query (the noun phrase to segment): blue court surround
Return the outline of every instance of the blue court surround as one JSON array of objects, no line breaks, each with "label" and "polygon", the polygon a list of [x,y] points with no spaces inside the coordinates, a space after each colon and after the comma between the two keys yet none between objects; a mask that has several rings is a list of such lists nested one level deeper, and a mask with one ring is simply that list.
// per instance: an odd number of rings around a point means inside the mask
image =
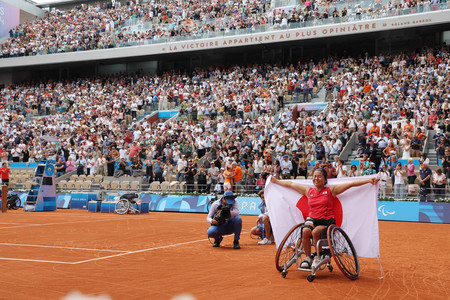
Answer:
[{"label": "blue court surround", "polygon": [[[406,201],[378,201],[377,211],[379,220],[416,222],[433,223],[443,223],[450,224],[450,203]],[[141,194],[140,199],[142,202],[148,204],[149,211],[207,213],[206,204],[215,196],[209,195],[170,195],[148,194]],[[90,202],[97,200],[97,194],[79,193],[58,193],[56,201],[57,203],[57,208],[88,209]],[[259,215],[258,205],[262,202],[259,197],[238,197],[237,199],[241,215]],[[113,212],[111,206],[107,205],[102,209],[102,204],[91,204],[91,211]],[[117,194],[107,195],[105,203],[111,203]],[[23,203],[28,193],[17,193],[21,199]]]}]

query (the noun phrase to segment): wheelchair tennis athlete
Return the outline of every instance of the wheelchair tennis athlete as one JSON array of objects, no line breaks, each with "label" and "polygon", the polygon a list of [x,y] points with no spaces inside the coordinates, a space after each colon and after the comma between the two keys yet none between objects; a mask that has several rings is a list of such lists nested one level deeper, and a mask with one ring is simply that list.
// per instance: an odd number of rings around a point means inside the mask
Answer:
[{"label": "wheelchair tennis athlete", "polygon": [[[312,180],[315,188],[313,188],[288,181],[283,181],[272,177],[271,181],[276,184],[280,185],[284,187],[291,188],[308,198],[309,211],[309,215],[306,219],[302,229],[301,240],[306,257],[302,262],[300,267],[306,269],[312,268],[315,269],[320,262],[319,255],[316,255],[313,262],[311,256],[311,236],[316,246],[321,236],[321,232],[329,226],[335,223],[334,214],[333,199],[338,195],[350,188],[363,185],[368,183],[375,184],[380,180],[373,177],[340,184],[328,187],[326,187],[327,181],[327,172],[323,169],[317,169],[313,174]],[[316,253],[320,253],[322,249],[316,249]]]}]

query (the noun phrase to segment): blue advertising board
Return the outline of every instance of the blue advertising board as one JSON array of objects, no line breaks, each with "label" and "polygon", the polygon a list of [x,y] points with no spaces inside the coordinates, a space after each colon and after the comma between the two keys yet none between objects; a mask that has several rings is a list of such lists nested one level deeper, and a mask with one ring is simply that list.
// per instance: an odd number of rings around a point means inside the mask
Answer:
[{"label": "blue advertising board", "polygon": [[379,220],[400,221],[408,221],[417,222],[419,218],[418,217],[419,202],[394,201],[378,201],[377,210],[378,218]]},{"label": "blue advertising board", "polygon": [[[450,203],[405,201],[378,201],[377,212],[379,220],[436,223],[445,223],[450,224]],[[148,203],[149,211],[174,212],[182,212],[207,213],[207,203],[216,196],[210,195],[171,195],[149,194],[140,194],[140,200],[144,203]],[[88,209],[88,202],[97,200],[97,194],[93,193],[92,194],[84,193],[85,194],[58,193],[56,201],[57,208]],[[260,214],[259,205],[261,201],[259,197],[236,197],[239,207],[241,215],[252,215],[256,216]],[[104,202],[114,202],[114,197],[118,194],[108,194]],[[28,193],[16,193],[24,203]]]}]

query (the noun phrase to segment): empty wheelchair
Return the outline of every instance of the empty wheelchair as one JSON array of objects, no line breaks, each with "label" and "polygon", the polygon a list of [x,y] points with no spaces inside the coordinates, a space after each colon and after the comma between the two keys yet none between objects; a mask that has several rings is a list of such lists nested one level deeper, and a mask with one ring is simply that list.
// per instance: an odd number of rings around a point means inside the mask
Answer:
[{"label": "empty wheelchair", "polygon": [[17,194],[7,195],[7,209],[17,210],[21,205],[21,201],[18,195]]},{"label": "empty wheelchair", "polygon": [[339,227],[335,225],[331,225],[322,232],[321,239],[314,245],[316,250],[321,249],[320,253],[314,255],[319,255],[319,263],[314,265],[310,268],[302,268],[301,265],[306,256],[302,246],[302,240],[301,235],[303,222],[292,227],[284,238],[279,246],[275,257],[277,269],[284,279],[288,273],[288,269],[295,264],[297,269],[303,271],[312,272],[307,277],[308,282],[312,282],[315,278],[317,272],[327,268],[331,273],[333,270],[331,263],[332,256],[338,267],[345,276],[352,280],[357,279],[359,274],[359,262],[357,254],[351,241],[345,232]]},{"label": "empty wheelchair", "polygon": [[141,213],[138,209],[133,206],[135,204],[137,207],[141,202],[139,199],[139,195],[134,193],[129,193],[131,194],[125,194],[118,197],[116,197],[117,202],[115,206],[115,213],[122,215],[127,213],[134,214]]}]

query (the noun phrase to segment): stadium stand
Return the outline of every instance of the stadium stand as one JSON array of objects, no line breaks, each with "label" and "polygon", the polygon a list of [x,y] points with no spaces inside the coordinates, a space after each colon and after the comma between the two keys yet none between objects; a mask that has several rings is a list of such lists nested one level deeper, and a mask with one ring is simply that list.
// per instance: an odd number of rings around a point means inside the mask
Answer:
[{"label": "stadium stand", "polygon": [[418,13],[447,8],[447,2],[425,1],[403,1],[396,3],[387,0],[353,2],[339,1],[307,1],[293,7],[266,8],[265,1],[254,1],[205,3],[198,1],[181,2],[173,1],[138,3],[128,2],[126,6],[117,1],[114,6],[109,3],[82,4],[71,9],[53,9],[47,12],[44,17],[22,24],[9,30],[9,39],[0,45],[0,53],[2,58],[50,54],[122,47],[179,40],[188,36],[198,38],[211,37],[230,32],[232,35],[271,30],[314,26],[401,15],[413,13]]},{"label": "stadium stand", "polygon": [[[74,78],[20,82],[4,86],[0,91],[1,100],[0,121],[2,129],[1,160],[27,165],[43,159],[55,160],[60,179],[57,187],[62,190],[134,190],[158,192],[179,192],[187,189],[206,193],[223,191],[224,169],[240,167],[243,175],[240,192],[253,193],[260,189],[268,175],[286,178],[309,178],[311,169],[335,161],[329,177],[363,175],[373,172],[369,162],[376,162],[377,147],[383,154],[377,168],[385,164],[390,174],[397,163],[413,158],[416,167],[426,159],[420,156],[434,150],[439,155],[430,157],[434,165],[444,164],[444,174],[450,177],[444,149],[449,144],[448,103],[450,99],[448,45],[427,46],[401,53],[357,54],[318,56],[284,64],[268,62],[241,65],[196,67],[189,71],[163,70],[157,74],[147,73],[96,75]],[[11,29],[9,40],[1,45],[3,57],[37,55],[118,47],[170,37],[193,36],[204,37],[207,33],[237,30],[255,30],[256,26],[270,26],[277,29],[299,26],[317,26],[333,22],[352,22],[367,18],[378,18],[447,8],[445,4],[407,1],[395,4],[389,2],[361,3],[348,7],[342,2],[305,2],[296,7],[266,9],[262,2],[226,2],[215,5],[194,2],[187,7],[157,2],[113,6],[109,4],[81,5],[68,10],[56,9],[48,11],[45,16]],[[179,113],[173,120],[152,122],[147,119],[150,113],[175,108]],[[17,188],[27,187],[32,173],[13,172],[10,183]],[[316,113],[304,109],[304,105],[319,99],[326,101],[326,108]],[[194,168],[194,188],[186,181],[190,167]],[[417,195],[417,186],[410,188],[410,194]],[[356,165],[356,173],[351,173],[350,164]],[[444,145],[442,149],[437,146],[442,138]],[[206,176],[199,171],[202,165],[205,169]],[[177,168],[187,163],[187,168]]]}]

